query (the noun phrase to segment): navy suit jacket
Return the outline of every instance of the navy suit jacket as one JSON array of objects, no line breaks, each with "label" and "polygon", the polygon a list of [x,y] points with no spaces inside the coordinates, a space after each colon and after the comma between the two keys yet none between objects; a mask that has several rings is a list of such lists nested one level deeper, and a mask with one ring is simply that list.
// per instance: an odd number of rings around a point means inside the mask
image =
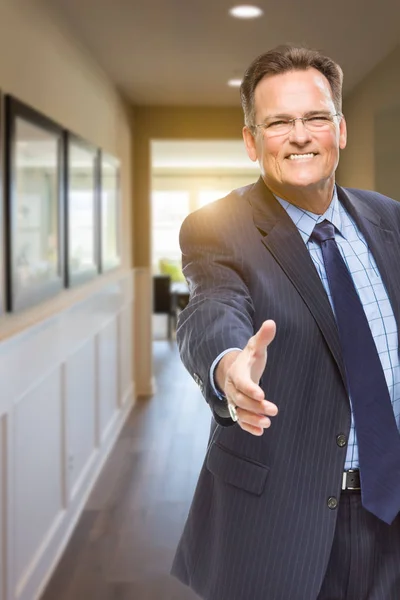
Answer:
[{"label": "navy suit jacket", "polygon": [[[199,384],[213,414],[209,443],[190,511],[175,557],[172,573],[206,600],[316,600],[325,573],[332,545],[337,515],[334,499],[339,500],[347,447],[338,444],[338,435],[348,436],[350,428],[350,409],[337,328],[329,301],[308,251],[295,225],[260,178],[257,183],[234,191],[226,197],[191,214],[183,224],[180,237],[184,269],[191,291],[190,303],[180,316],[177,336],[182,362]],[[243,348],[265,319],[273,319],[277,326],[276,337],[268,349],[268,361],[261,383],[267,398],[277,404],[279,413],[261,437],[251,435],[232,422],[225,403],[214,395],[209,379],[210,366],[219,353],[230,347]],[[339,200],[354,219],[372,251],[388,293],[400,331],[400,204],[375,192],[338,188]]]}]

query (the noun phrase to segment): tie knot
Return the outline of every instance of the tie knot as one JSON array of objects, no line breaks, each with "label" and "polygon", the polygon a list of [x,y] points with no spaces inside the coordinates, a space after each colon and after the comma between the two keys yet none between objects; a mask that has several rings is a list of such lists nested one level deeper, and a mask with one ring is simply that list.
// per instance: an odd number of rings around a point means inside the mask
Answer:
[{"label": "tie knot", "polygon": [[322,221],[324,222],[319,223],[315,226],[310,237],[319,243],[321,243],[329,239],[335,239],[335,230],[334,225],[326,220]]}]

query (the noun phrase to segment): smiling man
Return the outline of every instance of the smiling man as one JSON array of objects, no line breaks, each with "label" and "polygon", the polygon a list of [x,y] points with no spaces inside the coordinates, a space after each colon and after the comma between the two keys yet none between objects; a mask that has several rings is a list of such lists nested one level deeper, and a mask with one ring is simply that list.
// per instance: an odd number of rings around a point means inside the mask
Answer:
[{"label": "smiling man", "polygon": [[245,120],[243,135],[249,157],[260,164],[261,177],[255,184],[239,190],[189,216],[181,228],[181,243],[184,271],[192,294],[189,304],[180,316],[177,338],[182,360],[200,387],[213,413],[210,440],[189,515],[171,572],[206,600],[397,600],[400,596],[400,379],[399,349],[400,283],[397,273],[400,262],[400,204],[377,193],[343,188],[334,182],[340,152],[346,145],[346,123],[342,111],[342,70],[333,60],[309,49],[283,46],[257,57],[247,70],[240,90]]},{"label": "smiling man", "polygon": [[[270,190],[276,195],[289,201],[299,207],[321,215],[328,207],[332,199],[335,177],[335,172],[339,159],[339,150],[346,146],[346,126],[344,118],[335,106],[329,82],[324,75],[313,67],[304,71],[285,72],[274,77],[266,77],[261,80],[254,91],[255,116],[258,122],[254,125],[250,123],[243,130],[245,143],[249,156],[253,161],[259,160],[263,180]],[[262,135],[257,135],[261,131]]]}]

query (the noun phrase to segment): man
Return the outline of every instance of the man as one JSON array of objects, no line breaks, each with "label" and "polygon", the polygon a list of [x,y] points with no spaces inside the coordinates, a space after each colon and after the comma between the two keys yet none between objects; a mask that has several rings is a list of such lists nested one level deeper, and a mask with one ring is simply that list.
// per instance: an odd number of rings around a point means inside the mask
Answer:
[{"label": "man", "polygon": [[261,176],[257,183],[244,188],[189,216],[181,228],[184,271],[191,290],[191,300],[180,319],[177,337],[183,362],[200,386],[214,415],[206,458],[171,572],[206,600],[394,600],[400,598],[400,395],[399,336],[400,311],[399,244],[400,204],[375,192],[343,189],[334,183],[340,150],[346,147],[346,123],[341,111],[342,71],[336,63],[313,50],[282,46],[259,57],[249,66],[240,89],[245,117],[243,136],[249,157],[260,164]]}]

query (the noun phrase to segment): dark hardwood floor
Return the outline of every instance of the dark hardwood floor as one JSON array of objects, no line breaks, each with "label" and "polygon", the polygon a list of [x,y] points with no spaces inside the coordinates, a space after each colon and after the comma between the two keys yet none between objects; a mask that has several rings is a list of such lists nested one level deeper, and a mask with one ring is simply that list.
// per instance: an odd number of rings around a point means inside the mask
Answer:
[{"label": "dark hardwood floor", "polygon": [[174,552],[186,517],[206,448],[211,414],[195,384],[182,365],[174,342],[156,341],[154,345],[154,355],[157,392],[153,397],[139,400],[130,415],[88,501],[84,511],[60,562],[40,600],[194,600],[198,598],[194,593],[169,575]]}]

